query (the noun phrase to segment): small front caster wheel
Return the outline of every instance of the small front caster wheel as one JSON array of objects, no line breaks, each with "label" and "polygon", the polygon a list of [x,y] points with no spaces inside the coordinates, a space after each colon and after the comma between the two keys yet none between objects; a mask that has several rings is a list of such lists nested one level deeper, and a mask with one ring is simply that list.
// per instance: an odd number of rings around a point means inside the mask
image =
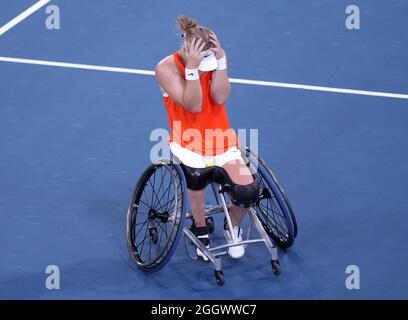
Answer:
[{"label": "small front caster wheel", "polygon": [[225,281],[223,271],[221,270],[217,271],[216,269],[215,271],[215,276],[217,284],[220,286],[224,285]]},{"label": "small front caster wheel", "polygon": [[280,275],[281,273],[281,269],[280,265],[279,260],[272,260],[271,262],[272,266],[272,270],[275,276],[276,275]]}]

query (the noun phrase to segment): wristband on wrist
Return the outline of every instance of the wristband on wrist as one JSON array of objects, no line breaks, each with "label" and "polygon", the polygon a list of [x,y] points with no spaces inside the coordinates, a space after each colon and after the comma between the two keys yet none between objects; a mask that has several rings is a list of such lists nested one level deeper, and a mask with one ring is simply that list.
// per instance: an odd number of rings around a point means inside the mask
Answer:
[{"label": "wristband on wrist", "polygon": [[227,64],[225,54],[223,58],[222,56],[222,58],[217,60],[218,65],[217,66],[216,70],[223,70],[227,69]]},{"label": "wristband on wrist", "polygon": [[186,80],[198,80],[199,78],[199,74],[198,69],[191,69],[185,68],[185,76]]}]

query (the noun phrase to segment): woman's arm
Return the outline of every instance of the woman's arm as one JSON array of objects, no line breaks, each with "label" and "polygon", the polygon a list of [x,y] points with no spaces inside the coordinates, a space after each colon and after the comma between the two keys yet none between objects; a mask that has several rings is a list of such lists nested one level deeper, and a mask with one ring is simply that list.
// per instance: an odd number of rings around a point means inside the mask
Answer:
[{"label": "woman's arm", "polygon": [[[177,67],[172,60],[168,59],[160,62],[155,69],[156,78],[161,86],[175,102],[182,105],[192,112],[201,112],[202,97],[202,93],[200,81],[199,79],[193,80],[186,80],[182,77],[181,77],[177,71]],[[186,69],[197,69],[201,61],[202,57],[201,53],[205,43],[201,43],[201,39],[195,42],[193,38],[191,43],[187,45],[184,53],[186,57]]]},{"label": "woman's arm", "polygon": [[218,104],[225,104],[231,92],[231,88],[228,76],[227,69],[224,70],[214,70],[213,72],[211,86],[211,94],[214,101]]},{"label": "woman's arm", "polygon": [[157,66],[155,70],[156,78],[161,86],[175,102],[183,106],[192,112],[201,112],[202,92],[200,82],[199,80],[191,80],[187,81],[180,76],[173,68],[169,66],[169,61],[161,61]]},{"label": "woman's arm", "polygon": [[[224,104],[227,100],[231,92],[231,88],[229,80],[225,61],[225,69],[221,70],[214,70],[213,72],[211,86],[211,94],[214,101],[218,104]],[[211,31],[210,34],[210,40],[214,47],[210,49],[214,52],[215,57],[219,60],[223,58],[227,59],[226,58],[225,51],[222,49],[218,39],[215,33]]]}]

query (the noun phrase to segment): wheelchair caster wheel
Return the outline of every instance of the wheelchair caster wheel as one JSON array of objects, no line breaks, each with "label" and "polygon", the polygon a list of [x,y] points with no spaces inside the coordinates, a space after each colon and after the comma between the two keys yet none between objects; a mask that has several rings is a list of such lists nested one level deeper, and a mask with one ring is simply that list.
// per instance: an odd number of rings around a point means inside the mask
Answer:
[{"label": "wheelchair caster wheel", "polygon": [[151,241],[155,244],[156,244],[158,240],[158,236],[157,229],[156,227],[153,227],[149,228],[149,233]]},{"label": "wheelchair caster wheel", "polygon": [[212,234],[213,233],[215,228],[214,224],[214,220],[213,217],[207,217],[206,219],[206,223],[210,234]]},{"label": "wheelchair caster wheel", "polygon": [[272,270],[275,276],[276,275],[280,275],[281,273],[281,269],[280,265],[279,260],[272,260],[271,262],[272,266]]},{"label": "wheelchair caster wheel", "polygon": [[225,281],[223,271],[221,270],[217,271],[216,269],[215,271],[215,275],[217,284],[220,286],[224,285]]}]

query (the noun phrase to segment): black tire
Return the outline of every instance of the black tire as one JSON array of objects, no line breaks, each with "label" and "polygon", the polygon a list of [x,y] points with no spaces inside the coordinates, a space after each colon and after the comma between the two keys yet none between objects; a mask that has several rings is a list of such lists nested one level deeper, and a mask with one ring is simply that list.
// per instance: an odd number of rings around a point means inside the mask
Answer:
[{"label": "black tire", "polygon": [[225,284],[225,280],[224,275],[222,270],[218,270],[220,271],[215,270],[215,276],[217,285],[222,286]]},{"label": "black tire", "polygon": [[290,215],[290,217],[292,221],[294,234],[294,238],[296,238],[298,233],[298,226],[296,216],[294,212],[293,208],[282,186],[277,179],[274,173],[273,172],[262,158],[258,157],[259,160],[262,165],[268,173],[278,189],[281,196],[285,204]]},{"label": "black tire", "polygon": [[186,203],[186,184],[183,171],[179,165],[162,163],[150,165],[143,173],[140,177],[136,185],[128,208],[126,234],[129,252],[132,259],[141,270],[152,272],[157,271],[164,267],[169,260],[176,247],[182,231],[185,217]]},{"label": "black tire", "polygon": [[271,260],[273,274],[276,275],[280,275],[281,273],[281,267],[279,261],[280,260]]}]

